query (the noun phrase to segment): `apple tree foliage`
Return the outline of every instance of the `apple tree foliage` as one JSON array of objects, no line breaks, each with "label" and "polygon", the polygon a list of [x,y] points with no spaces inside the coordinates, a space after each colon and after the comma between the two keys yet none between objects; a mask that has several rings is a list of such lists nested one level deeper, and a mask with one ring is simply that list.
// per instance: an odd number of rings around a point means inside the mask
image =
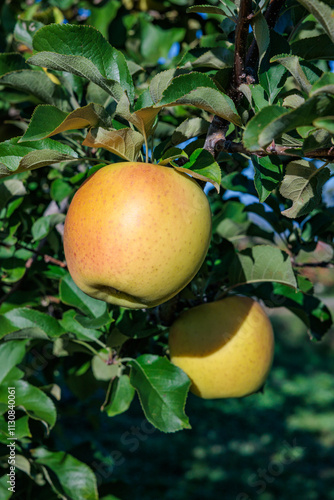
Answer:
[{"label": "apple tree foliage", "polygon": [[[319,341],[332,324],[330,311],[313,292],[313,284],[304,271],[311,267],[329,268],[333,262],[334,204],[330,197],[334,155],[334,18],[331,0],[209,0],[205,2],[177,0],[153,1],[115,0],[92,3],[71,0],[3,3],[0,15],[0,257],[1,272],[0,325],[0,441],[2,446],[0,489],[2,499],[12,497],[7,488],[7,386],[16,387],[16,434],[17,468],[23,485],[29,484],[36,498],[100,499],[93,469],[66,451],[54,451],[46,444],[61,416],[62,401],[70,388],[85,413],[85,399],[97,394],[101,411],[111,418],[128,410],[134,398],[139,398],[147,422],[166,433],[191,427],[184,409],[190,382],[187,376],[168,361],[167,339],[169,326],[184,309],[237,292],[254,297],[269,307],[287,307],[304,322],[312,339]],[[71,197],[88,175],[107,164],[126,160],[148,161],[179,169],[197,178],[207,193],[213,214],[213,236],[207,257],[197,276],[176,298],[154,309],[131,311],[110,306],[79,291],[67,271],[62,244],[63,223]]]}]

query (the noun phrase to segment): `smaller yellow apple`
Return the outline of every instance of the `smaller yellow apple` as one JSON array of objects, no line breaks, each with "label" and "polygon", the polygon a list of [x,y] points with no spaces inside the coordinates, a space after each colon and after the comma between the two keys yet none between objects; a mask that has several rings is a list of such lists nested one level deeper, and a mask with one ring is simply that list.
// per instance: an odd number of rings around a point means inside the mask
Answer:
[{"label": "smaller yellow apple", "polygon": [[170,328],[169,343],[171,361],[188,375],[192,382],[191,392],[205,399],[220,398],[243,397],[258,391],[263,386],[271,367],[274,351],[274,338],[273,331],[269,318],[257,302],[247,297],[232,296],[219,301],[198,306],[183,313]]}]

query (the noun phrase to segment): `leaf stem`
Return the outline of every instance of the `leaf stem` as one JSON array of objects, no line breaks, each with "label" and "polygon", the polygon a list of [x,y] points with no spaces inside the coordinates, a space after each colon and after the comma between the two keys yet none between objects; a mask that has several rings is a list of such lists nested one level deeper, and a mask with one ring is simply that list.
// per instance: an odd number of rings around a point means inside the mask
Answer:
[{"label": "leaf stem", "polygon": [[114,376],[110,381],[108,385],[108,387],[106,393],[105,399],[103,403],[100,408],[101,411],[104,411],[106,405],[107,405],[109,398],[113,382],[115,378]]},{"label": "leaf stem", "polygon": [[105,160],[102,160],[98,158],[96,158],[84,156],[84,157],[77,158],[69,160],[66,160],[66,162],[74,162],[87,161],[99,163],[105,163]]},{"label": "leaf stem", "polygon": [[118,359],[118,362],[121,363],[136,361],[134,358],[130,358],[127,357],[123,358]]},{"label": "leaf stem", "polygon": [[149,160],[148,147],[148,143],[147,136],[145,133],[144,137],[145,147],[145,161],[147,164]]},{"label": "leaf stem", "polygon": [[[71,339],[71,341],[78,344],[83,346],[99,357],[104,363],[105,361],[105,360],[97,350],[90,345],[83,341],[76,339]],[[96,342],[98,343],[105,348],[107,348],[108,347],[101,342]],[[98,341],[98,339],[95,339],[95,341]]]}]

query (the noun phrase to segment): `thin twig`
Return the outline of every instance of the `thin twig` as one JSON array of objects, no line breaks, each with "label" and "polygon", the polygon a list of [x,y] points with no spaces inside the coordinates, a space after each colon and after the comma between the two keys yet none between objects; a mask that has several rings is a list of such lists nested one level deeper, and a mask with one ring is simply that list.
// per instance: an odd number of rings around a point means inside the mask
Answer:
[{"label": "thin twig", "polygon": [[[62,268],[68,267],[67,266],[66,262],[62,261],[59,260],[47,254],[45,254],[36,249],[30,248],[27,246],[17,242],[15,245],[18,248],[24,249],[38,256],[42,256],[46,264],[47,263],[51,262]],[[7,248],[11,248],[11,245],[10,245],[0,242],[0,246]]]},{"label": "thin twig", "polygon": [[301,263],[297,263],[295,262],[293,263],[294,267],[305,268],[309,267],[314,268],[318,268],[316,267],[323,268],[334,268],[334,264],[330,262],[317,262]]}]

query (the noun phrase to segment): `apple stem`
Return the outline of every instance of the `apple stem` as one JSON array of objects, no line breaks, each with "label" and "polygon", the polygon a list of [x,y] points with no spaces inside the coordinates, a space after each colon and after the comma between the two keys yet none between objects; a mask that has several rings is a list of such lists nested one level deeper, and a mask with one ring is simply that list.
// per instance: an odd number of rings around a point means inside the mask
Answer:
[{"label": "apple stem", "polygon": [[107,405],[109,398],[113,381],[114,381],[115,377],[112,377],[108,385],[108,387],[106,393],[105,399],[103,403],[100,408],[101,411],[104,411],[106,405]]},{"label": "apple stem", "polygon": [[149,159],[148,147],[148,143],[146,134],[144,135],[145,147],[145,162],[148,163]]}]

